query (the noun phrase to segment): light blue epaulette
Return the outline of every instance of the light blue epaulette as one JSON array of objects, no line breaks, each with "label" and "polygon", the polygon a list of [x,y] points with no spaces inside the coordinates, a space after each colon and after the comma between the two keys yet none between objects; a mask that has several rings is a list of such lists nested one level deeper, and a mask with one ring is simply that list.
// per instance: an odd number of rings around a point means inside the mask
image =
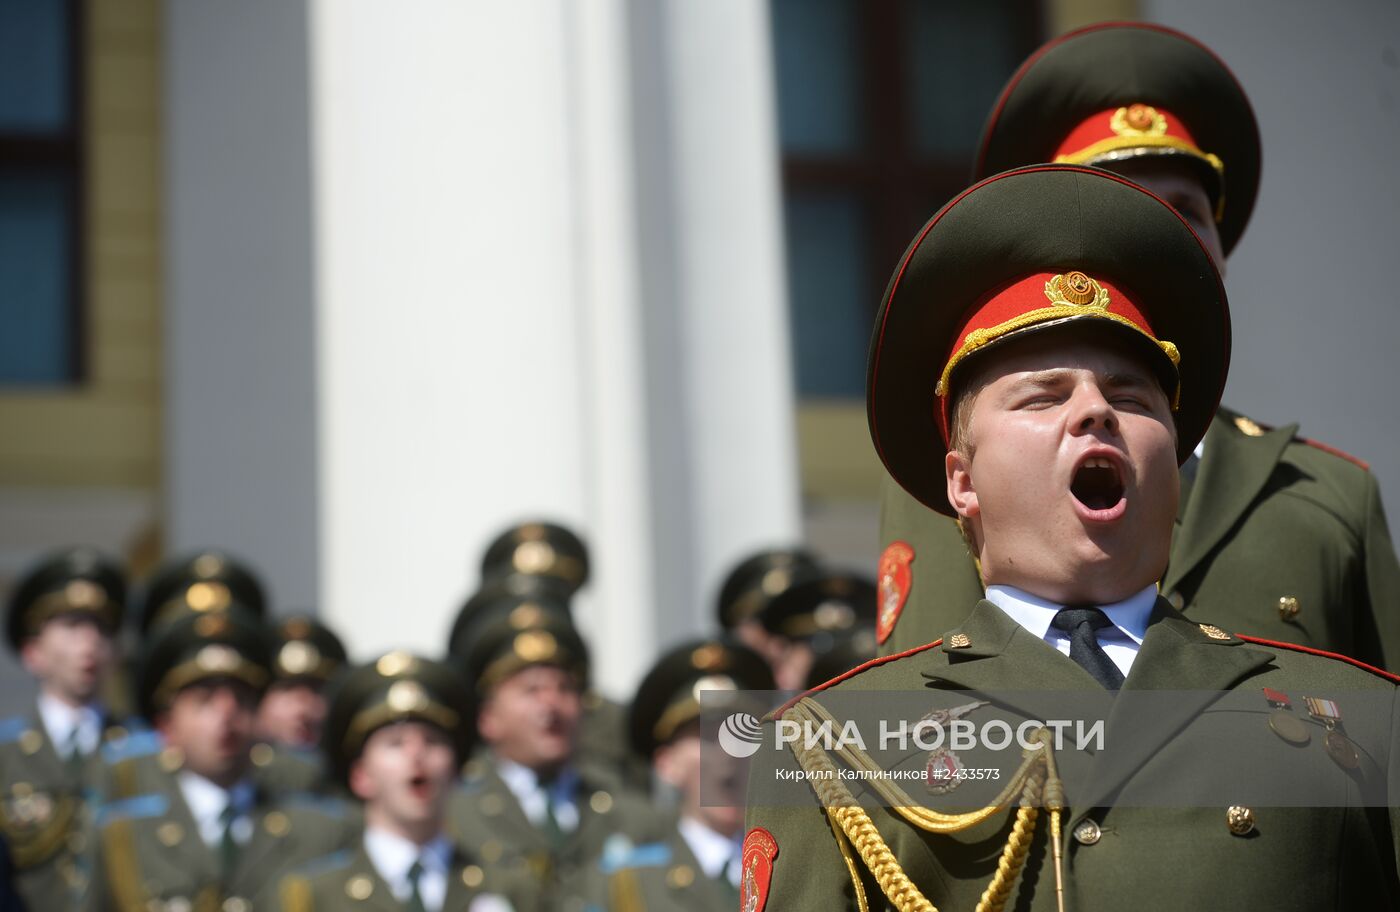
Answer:
[{"label": "light blue epaulette", "polygon": [[109,741],[101,747],[101,754],[104,764],[113,765],[125,760],[137,757],[154,755],[160,752],[164,746],[160,735],[153,730],[132,731],[124,738]]},{"label": "light blue epaulette", "polygon": [[101,827],[119,820],[128,820],[143,819],[162,816],[169,811],[169,802],[165,795],[157,793],[149,793],[103,805],[98,811],[96,818],[97,825]]},{"label": "light blue epaulette", "polygon": [[26,731],[32,728],[33,724],[29,718],[22,716],[15,716],[0,720],[0,744],[6,744],[16,741]]},{"label": "light blue epaulette", "polygon": [[279,806],[286,810],[309,810],[337,819],[343,819],[349,815],[351,805],[346,800],[332,796],[305,791],[285,795],[279,801]]},{"label": "light blue epaulette", "polygon": [[673,854],[669,845],[661,842],[655,842],[632,846],[622,851],[605,851],[599,862],[599,867],[603,874],[610,875],[619,871],[634,868],[664,866],[670,862]]}]

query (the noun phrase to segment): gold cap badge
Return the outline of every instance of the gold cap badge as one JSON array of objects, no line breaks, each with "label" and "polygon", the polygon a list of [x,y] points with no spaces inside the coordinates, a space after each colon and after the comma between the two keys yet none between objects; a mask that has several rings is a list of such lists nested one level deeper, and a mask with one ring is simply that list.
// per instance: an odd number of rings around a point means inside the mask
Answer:
[{"label": "gold cap badge", "polygon": [[1083,272],[1078,270],[1055,276],[1045,284],[1045,295],[1052,304],[1070,306],[1086,306],[1105,311],[1109,304],[1109,294],[1099,283]]},{"label": "gold cap badge", "polygon": [[1142,136],[1158,136],[1165,135],[1167,131],[1167,124],[1165,116],[1150,105],[1136,103],[1125,107],[1118,108],[1110,118],[1110,127],[1116,135],[1133,137]]}]

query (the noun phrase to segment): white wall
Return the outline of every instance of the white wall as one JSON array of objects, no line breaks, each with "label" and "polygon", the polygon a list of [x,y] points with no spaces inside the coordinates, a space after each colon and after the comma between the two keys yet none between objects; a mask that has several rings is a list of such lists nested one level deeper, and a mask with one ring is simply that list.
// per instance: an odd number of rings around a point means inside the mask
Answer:
[{"label": "white wall", "polygon": [[[268,571],[279,603],[311,596],[359,654],[400,646],[438,653],[457,607],[475,584],[480,550],[504,524],[534,515],[575,526],[594,549],[595,577],[579,607],[604,690],[625,696],[662,644],[710,626],[718,577],[745,549],[797,537],[799,522],[767,6],[738,0],[709,3],[544,0],[521,4],[312,0],[308,5],[175,3],[169,20],[171,167],[170,529],[178,547],[209,543],[232,547]],[[264,90],[271,81],[285,82],[289,100]]]},{"label": "white wall", "polygon": [[1400,237],[1400,4],[1383,0],[1318,3],[1311,0],[1145,0],[1142,17],[1184,30],[1206,43],[1228,63],[1253,101],[1263,140],[1263,181],[1253,219],[1229,263],[1227,282],[1234,320],[1234,354],[1225,402],[1266,423],[1300,422],[1300,434],[1327,442],[1369,461],[1388,500],[1393,534],[1400,519],[1400,412],[1395,404],[1400,385],[1400,302],[1395,275]]}]

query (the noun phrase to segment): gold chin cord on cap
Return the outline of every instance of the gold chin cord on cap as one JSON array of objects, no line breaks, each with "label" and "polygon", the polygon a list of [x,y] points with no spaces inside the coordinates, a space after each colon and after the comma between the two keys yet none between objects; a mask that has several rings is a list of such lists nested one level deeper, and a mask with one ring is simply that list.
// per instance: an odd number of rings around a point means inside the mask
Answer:
[{"label": "gold chin cord on cap", "polygon": [[[903,820],[927,832],[945,834],[960,832],[977,825],[1017,802],[1015,821],[993,877],[975,909],[979,912],[1001,912],[1024,866],[1041,808],[1048,809],[1058,911],[1065,912],[1061,848],[1061,814],[1064,808],[1063,789],[1055,767],[1049,731],[1042,726],[1035,735],[1036,746],[1024,751],[1024,761],[992,804],[978,811],[952,815],[939,813],[917,805],[905,791],[888,778],[873,776],[866,780]],[[817,744],[809,746],[793,741],[789,746],[821,802],[850,873],[860,912],[870,910],[851,848],[874,877],[894,908],[902,912],[938,912],[935,906],[913,885],[870,817],[839,778],[826,750]],[[821,705],[805,697],[784,714],[783,718],[805,723],[837,722]],[[881,769],[863,750],[843,746],[835,752],[854,769],[875,773]]]}]

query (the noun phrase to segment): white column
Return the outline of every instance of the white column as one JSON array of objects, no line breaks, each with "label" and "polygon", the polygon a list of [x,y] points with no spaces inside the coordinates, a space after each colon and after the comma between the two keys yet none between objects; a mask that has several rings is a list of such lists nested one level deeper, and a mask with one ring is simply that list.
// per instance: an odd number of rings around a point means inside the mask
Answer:
[{"label": "white column", "polygon": [[[238,86],[269,60],[247,56],[238,72],[198,69],[233,14],[209,2],[183,8],[172,56],[186,60],[174,132],[206,136],[206,147],[175,162],[183,224],[205,226],[178,245],[172,275],[194,274],[176,306],[218,302],[200,321],[265,353],[239,374],[231,366],[201,382],[198,357],[181,357],[169,383],[190,402],[173,425],[171,512],[189,529],[211,505],[247,516],[237,539],[180,537],[236,547],[262,566],[290,561],[293,542],[307,554],[272,575],[320,596],[322,613],[360,655],[398,646],[439,654],[456,608],[477,582],[476,562],[489,536],[519,517],[551,517],[576,527],[593,549],[595,576],[578,609],[604,691],[627,696],[661,644],[712,626],[712,593],[725,566],[749,548],[796,537],[799,527],[769,44],[763,4],[545,0],[491,5],[429,0],[413,4],[311,0],[297,41],[284,35],[239,34],[247,49],[270,45],[307,86],[301,128],[270,118],[286,102]],[[239,308],[240,292],[288,279],[275,270],[220,267],[229,233],[254,244],[288,243],[275,263],[302,264],[300,298]],[[285,187],[267,158],[231,163],[215,149],[220,116],[266,145],[300,134],[309,167],[302,187]],[[221,426],[205,415],[212,402],[267,430],[232,452],[185,436]],[[303,461],[284,466],[277,457],[296,444]],[[305,228],[300,247],[287,241],[287,224]],[[198,530],[232,528],[217,514]],[[277,194],[249,191],[270,179]]]},{"label": "white column", "polygon": [[665,1],[676,233],[674,249],[680,333],[686,344],[681,372],[695,534],[690,551],[704,596],[704,626],[713,625],[713,598],[721,576],[735,560],[758,547],[797,542],[801,531],[793,386],[783,258],[777,120],[768,5],[747,0]]},{"label": "white column", "polygon": [[413,4],[319,0],[312,5],[318,300],[321,578],[327,610],[360,651],[403,646],[440,653],[455,609],[477,580],[475,563],[489,535],[524,513],[554,516],[591,534],[586,499],[588,390],[582,381],[580,303],[569,83],[570,37],[560,3],[472,4],[435,0]]}]

